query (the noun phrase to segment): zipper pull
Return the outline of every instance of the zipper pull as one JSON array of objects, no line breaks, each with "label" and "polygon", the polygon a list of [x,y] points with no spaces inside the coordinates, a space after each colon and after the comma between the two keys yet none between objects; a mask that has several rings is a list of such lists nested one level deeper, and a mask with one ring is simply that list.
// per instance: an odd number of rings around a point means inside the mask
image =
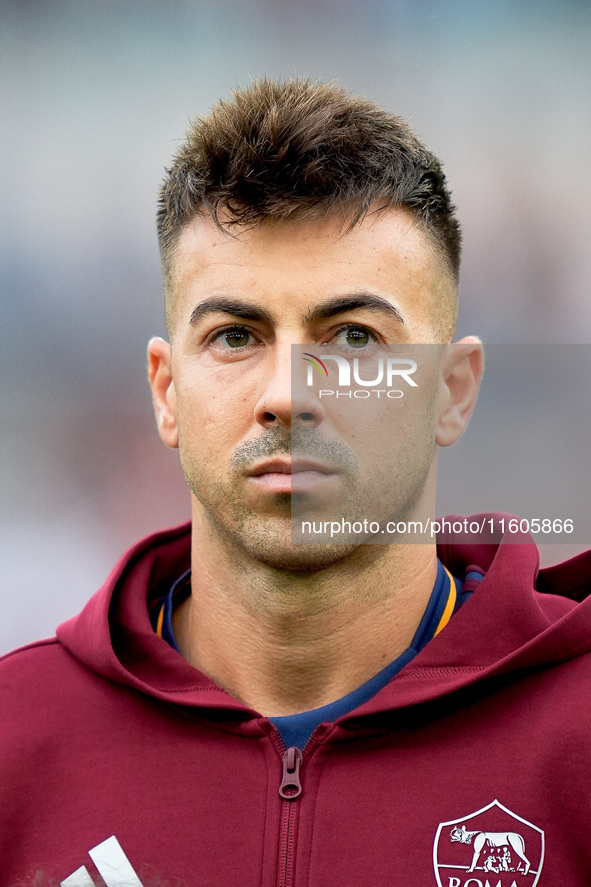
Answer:
[{"label": "zipper pull", "polygon": [[288,800],[292,800],[296,798],[301,794],[302,790],[299,774],[302,758],[302,753],[300,749],[296,747],[291,747],[283,754],[283,770],[282,781],[279,789],[279,793],[281,797]]}]

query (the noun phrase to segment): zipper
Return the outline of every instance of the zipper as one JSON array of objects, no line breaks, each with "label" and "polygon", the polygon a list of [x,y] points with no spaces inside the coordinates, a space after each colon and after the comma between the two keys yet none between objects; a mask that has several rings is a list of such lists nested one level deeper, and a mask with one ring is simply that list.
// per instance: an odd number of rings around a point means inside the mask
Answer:
[{"label": "zipper", "polygon": [[[293,887],[295,875],[296,847],[300,805],[298,800],[302,794],[301,771],[303,764],[303,750],[294,746],[286,749],[276,731],[271,737],[277,751],[282,757],[282,776],[278,791],[281,799],[279,843],[278,847],[277,882],[278,887]],[[317,747],[327,732],[327,728],[324,724],[316,729],[304,747],[308,757]]]},{"label": "zipper", "polygon": [[300,769],[302,762],[302,751],[296,747],[290,747],[284,752],[283,759],[282,779],[279,789],[279,794],[282,799],[278,881],[279,887],[292,887],[294,876],[295,850],[295,842],[297,830],[297,806],[294,802],[302,794],[302,787],[300,779]]},{"label": "zipper", "polygon": [[282,781],[279,789],[279,793],[282,798],[288,800],[293,800],[301,795],[302,789],[299,774],[302,758],[302,751],[296,747],[291,747],[285,751],[283,758],[283,766]]}]

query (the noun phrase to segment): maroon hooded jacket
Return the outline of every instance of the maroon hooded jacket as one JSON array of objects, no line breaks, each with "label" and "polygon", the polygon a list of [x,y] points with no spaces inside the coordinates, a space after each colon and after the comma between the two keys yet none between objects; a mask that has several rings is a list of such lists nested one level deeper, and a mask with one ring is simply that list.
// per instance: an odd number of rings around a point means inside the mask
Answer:
[{"label": "maroon hooded jacket", "polygon": [[320,725],[300,755],[286,750],[270,721],[242,705],[188,664],[151,629],[147,604],[190,564],[190,527],[185,526],[150,537],[132,548],[80,615],[59,627],[56,638],[37,643],[5,656],[0,667],[0,887],[22,884],[57,885],[82,866],[101,884],[88,852],[113,835],[145,887],[155,883],[197,887],[432,887],[589,887],[591,879],[591,643],[591,552],[540,572],[535,545],[441,546],[438,555],[456,576],[475,564],[487,573],[474,595],[422,652],[370,701],[336,722]]}]

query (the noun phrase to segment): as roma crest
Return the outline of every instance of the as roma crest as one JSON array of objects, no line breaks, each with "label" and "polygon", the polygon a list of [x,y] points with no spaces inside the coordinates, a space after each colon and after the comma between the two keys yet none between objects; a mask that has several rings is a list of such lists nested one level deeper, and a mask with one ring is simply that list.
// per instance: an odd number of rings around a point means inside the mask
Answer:
[{"label": "as roma crest", "polygon": [[438,887],[535,887],[540,877],[544,859],[544,833],[541,829],[514,813],[495,799],[488,805],[477,811],[439,825],[434,840],[433,861]]}]

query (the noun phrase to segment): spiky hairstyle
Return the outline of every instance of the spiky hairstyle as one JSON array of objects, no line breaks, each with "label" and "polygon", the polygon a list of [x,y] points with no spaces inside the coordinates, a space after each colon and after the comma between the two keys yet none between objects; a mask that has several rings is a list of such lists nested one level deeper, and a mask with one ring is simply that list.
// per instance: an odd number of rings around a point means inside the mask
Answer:
[{"label": "spiky hairstyle", "polygon": [[196,118],[165,176],[160,192],[157,219],[160,248],[165,274],[168,278],[174,250],[183,227],[197,215],[209,214],[220,227],[254,226],[268,219],[325,218],[340,212],[351,226],[362,220],[371,208],[401,206],[408,208],[420,222],[457,282],[459,272],[461,233],[441,165],[404,119],[388,113],[364,97],[355,97],[333,83],[313,83],[305,79],[291,79],[282,83],[264,78],[245,89],[235,89],[232,99],[220,101],[206,117]]}]

